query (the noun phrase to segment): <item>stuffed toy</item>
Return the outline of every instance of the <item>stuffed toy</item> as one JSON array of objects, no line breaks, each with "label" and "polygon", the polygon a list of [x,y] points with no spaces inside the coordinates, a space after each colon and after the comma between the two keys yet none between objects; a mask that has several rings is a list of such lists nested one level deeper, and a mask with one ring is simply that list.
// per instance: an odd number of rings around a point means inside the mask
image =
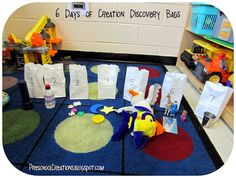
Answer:
[{"label": "stuffed toy", "polygon": [[145,100],[143,92],[139,91],[131,90],[128,91],[132,95],[131,100],[131,105],[133,106],[124,107],[117,110],[115,111],[118,113],[122,113],[122,119],[121,124],[118,130],[113,134],[112,139],[114,141],[118,141],[122,139],[129,130],[134,138],[134,144],[136,148],[142,148],[147,143],[148,139],[156,135],[160,135],[160,134],[164,133],[165,130],[159,122],[155,120],[153,112],[151,105],[154,105],[158,96],[159,90],[162,87],[158,84],[155,84],[150,87],[148,96]]}]

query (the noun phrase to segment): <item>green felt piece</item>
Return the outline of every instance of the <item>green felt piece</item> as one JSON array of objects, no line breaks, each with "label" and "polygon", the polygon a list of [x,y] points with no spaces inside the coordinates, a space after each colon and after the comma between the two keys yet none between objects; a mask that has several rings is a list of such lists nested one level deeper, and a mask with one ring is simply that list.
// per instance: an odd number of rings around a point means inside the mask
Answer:
[{"label": "green felt piece", "polygon": [[107,144],[110,140],[113,133],[113,128],[109,121],[105,119],[104,123],[96,124],[92,123],[93,114],[85,114],[82,116],[76,116],[76,115],[68,118],[62,121],[57,127],[54,134],[55,140],[58,145],[64,149],[71,152],[78,153],[86,153],[90,152],[95,151],[107,145]]},{"label": "green felt piece", "polygon": [[3,112],[3,144],[6,144],[13,143],[24,138],[32,133],[38,126],[40,122],[40,117],[35,111],[31,110],[27,111],[20,109],[15,109],[17,110],[12,110],[5,112]]}]

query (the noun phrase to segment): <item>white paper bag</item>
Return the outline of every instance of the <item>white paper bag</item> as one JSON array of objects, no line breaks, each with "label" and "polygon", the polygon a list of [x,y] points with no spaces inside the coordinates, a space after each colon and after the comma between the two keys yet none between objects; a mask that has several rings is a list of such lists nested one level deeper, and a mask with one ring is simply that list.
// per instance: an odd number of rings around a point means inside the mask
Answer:
[{"label": "white paper bag", "polygon": [[44,84],[43,80],[44,70],[41,64],[28,63],[24,65],[24,77],[27,84],[27,89],[28,87],[29,94],[31,98],[42,98],[44,97],[44,93],[45,89],[44,88]]},{"label": "white paper bag", "polygon": [[139,70],[139,68],[137,67],[127,67],[126,74],[124,89],[124,93],[123,97],[124,99],[129,101],[131,100],[131,96],[128,91],[128,90],[132,89],[133,90],[143,91],[141,92],[145,93],[148,80],[149,76],[149,71],[144,69]]},{"label": "white paper bag", "polygon": [[203,118],[204,112],[207,111],[213,114],[215,114],[217,120],[219,118],[223,111],[231,96],[233,92],[233,89],[229,87],[225,86],[224,86],[220,83],[214,83],[207,81],[205,84],[202,92],[197,106],[195,110],[195,114],[201,118]]},{"label": "white paper bag", "polygon": [[115,99],[116,97],[116,85],[118,76],[119,68],[117,65],[113,65],[101,64],[102,65],[98,65],[98,98],[101,99]]},{"label": "white paper bag", "polygon": [[51,86],[51,88],[56,98],[57,97],[64,97],[66,96],[65,85],[65,78],[64,74],[63,65],[62,63],[58,64],[51,64],[53,65],[47,64],[43,65],[44,69],[44,77],[45,83],[49,83]]},{"label": "white paper bag", "polygon": [[174,103],[176,101],[178,105],[178,110],[182,99],[183,93],[186,83],[187,79],[187,75],[185,74],[169,72],[166,72],[162,86],[162,97],[160,103],[160,107],[165,108],[166,108],[166,105],[170,102]]},{"label": "white paper bag", "polygon": [[87,71],[86,66],[78,65],[74,64],[70,64],[72,65],[69,65],[70,79],[70,99],[88,99],[88,84]]}]

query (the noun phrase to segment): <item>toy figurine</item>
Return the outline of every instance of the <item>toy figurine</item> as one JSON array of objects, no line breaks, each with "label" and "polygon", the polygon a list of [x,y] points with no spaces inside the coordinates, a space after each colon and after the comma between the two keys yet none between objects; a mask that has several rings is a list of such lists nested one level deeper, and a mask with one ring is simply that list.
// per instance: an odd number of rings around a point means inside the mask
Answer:
[{"label": "toy figurine", "polygon": [[178,108],[178,105],[176,100],[172,105],[171,103],[170,110],[170,116],[174,117],[176,112]]},{"label": "toy figurine", "polygon": [[151,107],[156,101],[160,87],[160,85],[159,84],[155,84],[150,87],[150,88],[148,96],[145,100],[144,95],[141,91],[129,90],[129,93],[132,95],[131,100],[131,105],[133,106],[124,107],[117,110],[115,111],[122,114],[122,119],[121,124],[118,130],[113,134],[112,139],[114,141],[118,141],[124,137],[126,133],[130,130],[132,134],[131,134],[134,138],[134,144],[136,148],[141,148],[145,145],[149,138],[158,135],[162,134],[165,130],[159,122],[154,119],[153,109]]},{"label": "toy figurine", "polygon": [[187,121],[186,120],[186,119],[188,112],[185,110],[183,110],[181,116],[180,120],[183,122]]},{"label": "toy figurine", "polygon": [[170,93],[165,97],[167,98],[167,102],[165,111],[164,115],[168,116],[169,114],[172,103],[171,101],[171,97]]}]

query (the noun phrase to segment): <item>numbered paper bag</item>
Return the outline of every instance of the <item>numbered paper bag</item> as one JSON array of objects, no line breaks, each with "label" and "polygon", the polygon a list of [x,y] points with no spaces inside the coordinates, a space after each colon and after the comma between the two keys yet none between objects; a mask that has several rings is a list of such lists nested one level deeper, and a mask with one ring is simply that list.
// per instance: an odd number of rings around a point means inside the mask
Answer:
[{"label": "numbered paper bag", "polygon": [[64,97],[66,96],[65,87],[65,79],[63,67],[63,64],[55,64],[51,65],[45,64],[47,65],[43,65],[44,69],[44,77],[45,83],[49,83],[51,86],[52,90],[55,95],[55,97]]},{"label": "numbered paper bag", "polygon": [[217,119],[219,118],[223,111],[231,96],[233,92],[233,89],[229,87],[223,85],[219,83],[214,83],[207,81],[205,84],[202,92],[197,106],[195,110],[195,114],[201,118],[203,118],[204,112],[208,111],[209,112],[215,115]]},{"label": "numbered paper bag", "polygon": [[178,110],[182,99],[184,88],[186,87],[187,75],[185,74],[169,72],[166,72],[162,86],[162,92],[161,96],[162,96],[160,103],[160,107],[165,108],[166,108],[167,105],[172,103],[177,102],[178,108]]},{"label": "numbered paper bag", "polygon": [[143,91],[141,92],[145,93],[148,80],[149,76],[149,71],[148,71],[144,69],[139,70],[139,68],[137,67],[127,67],[126,74],[124,89],[124,93],[123,97],[124,99],[129,101],[131,100],[131,96],[128,91],[128,90],[132,89],[133,90]]},{"label": "numbered paper bag", "polygon": [[103,65],[98,65],[98,98],[101,99],[115,99],[116,97],[116,85],[118,76],[119,68],[117,65],[113,65],[101,64]]},{"label": "numbered paper bag", "polygon": [[70,79],[70,99],[88,99],[88,84],[87,71],[86,66],[78,65],[74,64],[70,64],[72,65],[69,65]]},{"label": "numbered paper bag", "polygon": [[27,84],[27,89],[28,87],[29,94],[31,98],[43,98],[44,96],[44,84],[43,80],[44,70],[42,65],[40,64],[28,63],[24,65],[24,77]]}]

